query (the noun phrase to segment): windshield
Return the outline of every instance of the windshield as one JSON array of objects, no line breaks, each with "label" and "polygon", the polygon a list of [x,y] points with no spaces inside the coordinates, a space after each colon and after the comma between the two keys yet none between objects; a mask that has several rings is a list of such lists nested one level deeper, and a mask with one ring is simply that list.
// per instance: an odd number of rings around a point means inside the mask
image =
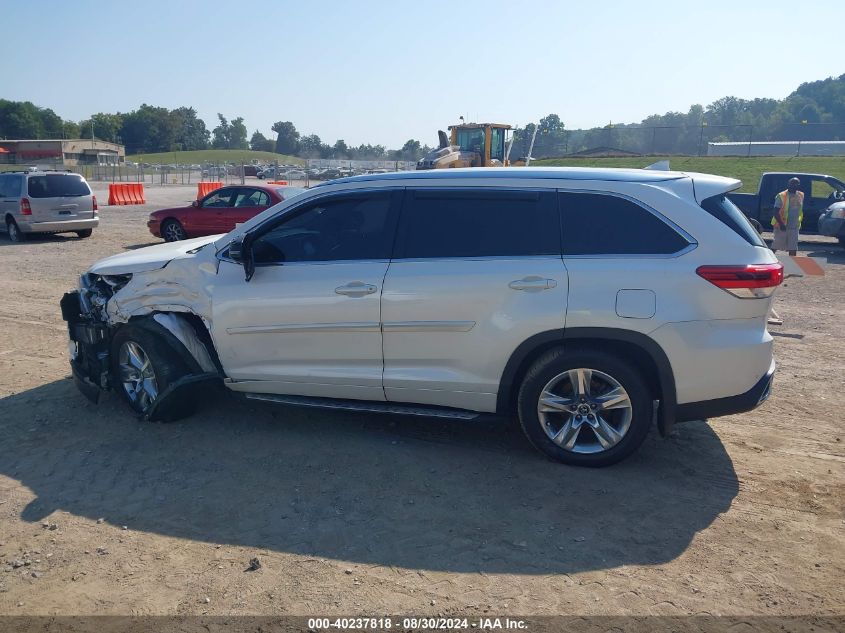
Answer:
[{"label": "windshield", "polygon": [[33,198],[76,197],[90,195],[91,191],[86,182],[79,175],[73,174],[47,174],[45,175],[30,176],[28,180],[28,195]]},{"label": "windshield", "polygon": [[473,129],[459,129],[457,135],[457,142],[461,150],[482,153],[484,145],[484,130],[479,128],[475,128]]}]

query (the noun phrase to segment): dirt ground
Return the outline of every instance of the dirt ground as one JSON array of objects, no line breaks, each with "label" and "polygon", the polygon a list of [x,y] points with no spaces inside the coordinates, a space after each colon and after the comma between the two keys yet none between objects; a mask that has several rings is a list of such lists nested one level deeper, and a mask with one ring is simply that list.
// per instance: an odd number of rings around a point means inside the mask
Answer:
[{"label": "dirt ground", "polygon": [[[768,615],[845,613],[845,430],[842,425],[845,400],[845,252],[828,238],[806,238],[800,251],[828,259],[825,278],[788,279],[775,304],[786,325],[774,328],[779,369],[772,398],[754,413],[680,425],[667,441],[653,433],[635,456],[614,467],[595,471],[566,467],[543,460],[509,421],[459,422],[304,410],[246,403],[224,393],[204,405],[201,414],[176,424],[139,423],[113,394],[90,405],[69,380],[66,334],[57,303],[93,260],[156,241],[145,228],[148,211],[191,199],[194,188],[149,189],[146,207],[101,207],[101,226],[90,239],[51,237],[16,245],[0,240],[0,614],[461,614]],[[259,570],[245,571],[254,556],[262,562]]]}]

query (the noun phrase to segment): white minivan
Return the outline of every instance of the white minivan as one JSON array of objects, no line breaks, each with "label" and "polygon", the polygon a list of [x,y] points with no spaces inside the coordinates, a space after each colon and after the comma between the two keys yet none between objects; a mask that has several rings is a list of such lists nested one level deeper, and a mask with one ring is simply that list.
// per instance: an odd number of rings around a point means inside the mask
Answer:
[{"label": "white minivan", "polygon": [[79,289],[63,297],[62,310],[71,332],[73,373],[81,390],[94,400],[102,389],[116,389],[140,416],[168,421],[191,413],[209,383],[219,383],[252,399],[285,404],[466,419],[491,414],[517,415],[530,442],[549,457],[572,465],[599,466],[616,462],[637,449],[655,421],[663,435],[677,422],[742,412],[754,408],[768,396],[775,366],[766,322],[773,291],[782,281],[782,267],[726,193],[740,187],[740,181],[708,175],[644,170],[558,168],[490,168],[376,174],[331,181],[266,210],[228,234],[139,249],[101,260],[82,276]]}]

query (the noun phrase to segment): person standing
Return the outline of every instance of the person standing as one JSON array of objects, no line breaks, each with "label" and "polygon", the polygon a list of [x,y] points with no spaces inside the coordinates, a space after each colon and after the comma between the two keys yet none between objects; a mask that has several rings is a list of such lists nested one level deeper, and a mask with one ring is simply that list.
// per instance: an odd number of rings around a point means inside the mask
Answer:
[{"label": "person standing", "polygon": [[791,178],[788,182],[788,188],[776,195],[774,204],[775,212],[772,218],[773,236],[772,250],[775,254],[778,250],[787,250],[790,256],[796,255],[797,251],[799,233],[803,217],[803,209],[804,193],[799,190],[800,182],[799,178]]}]

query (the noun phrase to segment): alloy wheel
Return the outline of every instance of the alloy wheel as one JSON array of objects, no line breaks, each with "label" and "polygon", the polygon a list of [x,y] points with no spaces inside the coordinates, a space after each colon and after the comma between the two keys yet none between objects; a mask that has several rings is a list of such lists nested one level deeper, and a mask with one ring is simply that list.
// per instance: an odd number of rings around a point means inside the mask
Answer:
[{"label": "alloy wheel", "polygon": [[158,395],[158,387],[151,361],[142,347],[134,341],[126,341],[119,347],[118,362],[119,379],[130,402],[137,410],[144,412],[148,410]]},{"label": "alloy wheel", "polygon": [[183,228],[176,222],[168,222],[164,228],[163,234],[166,241],[179,241],[185,239],[186,235]]},{"label": "alloy wheel", "polygon": [[624,438],[630,427],[633,414],[633,407],[628,393],[618,381],[608,374],[594,369],[576,368],[564,372],[551,379],[541,391],[538,403],[538,414],[543,430],[552,441],[563,449],[574,453],[587,454],[599,453],[613,448]]}]

